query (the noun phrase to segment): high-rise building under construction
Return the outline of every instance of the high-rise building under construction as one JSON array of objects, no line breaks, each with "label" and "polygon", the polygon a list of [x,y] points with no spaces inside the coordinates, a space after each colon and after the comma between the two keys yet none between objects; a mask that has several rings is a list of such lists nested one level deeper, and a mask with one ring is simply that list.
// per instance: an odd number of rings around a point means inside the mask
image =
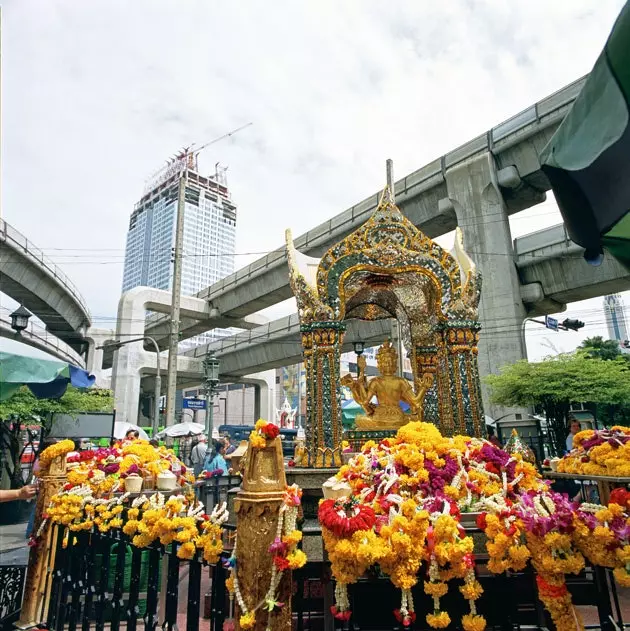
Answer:
[{"label": "high-rise building under construction", "polygon": [[[225,178],[225,171],[217,167],[214,175],[206,176],[199,174],[196,154],[183,152],[152,179],[131,215],[127,237],[122,288],[123,292],[138,286],[147,286],[171,291],[173,279],[173,259],[175,243],[179,177],[182,170],[187,169],[182,264],[181,295],[193,295],[234,271],[234,256],[237,210],[230,197]],[[186,347],[221,337],[224,331],[213,331],[186,342]]]}]

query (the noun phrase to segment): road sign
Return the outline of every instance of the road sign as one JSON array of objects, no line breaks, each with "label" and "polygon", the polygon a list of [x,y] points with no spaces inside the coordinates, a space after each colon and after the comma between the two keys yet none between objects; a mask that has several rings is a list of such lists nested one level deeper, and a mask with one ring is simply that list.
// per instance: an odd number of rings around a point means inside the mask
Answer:
[{"label": "road sign", "polygon": [[558,329],[558,320],[549,316],[545,316],[545,326],[550,329],[553,330],[557,331]]},{"label": "road sign", "polygon": [[200,410],[205,410],[207,406],[206,404],[206,400],[201,399],[187,398],[183,398],[183,409]]}]

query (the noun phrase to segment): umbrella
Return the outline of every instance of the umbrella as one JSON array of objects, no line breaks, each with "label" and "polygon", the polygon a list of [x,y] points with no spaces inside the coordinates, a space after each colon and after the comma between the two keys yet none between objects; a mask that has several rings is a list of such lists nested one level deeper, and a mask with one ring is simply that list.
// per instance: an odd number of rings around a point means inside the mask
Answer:
[{"label": "umbrella", "polygon": [[191,422],[183,422],[171,426],[161,431],[156,437],[162,438],[166,436],[174,438],[177,437],[193,436],[205,433],[205,427],[199,423]]},{"label": "umbrella", "polygon": [[623,263],[630,265],[630,128],[630,3],[625,4],[615,24],[604,49],[597,60],[583,88],[565,119],[540,155],[541,168],[548,177],[571,239],[584,248],[587,261],[597,264],[601,262],[604,247]]},{"label": "umbrella", "polygon": [[127,422],[117,421],[114,425],[114,438],[121,439],[125,438],[126,434],[131,430],[139,432],[139,438],[145,440],[149,440],[148,436],[144,430],[138,426]]},{"label": "umbrella", "polygon": [[352,425],[356,416],[360,414],[365,414],[364,409],[357,403],[352,399],[346,401],[342,403],[342,423],[345,425]]},{"label": "umbrella", "polygon": [[65,392],[69,383],[76,387],[83,388],[92,386],[95,381],[95,377],[79,367],[64,362],[34,358],[0,351],[0,400],[5,400],[14,394],[21,386],[26,385],[37,398],[60,398]]}]

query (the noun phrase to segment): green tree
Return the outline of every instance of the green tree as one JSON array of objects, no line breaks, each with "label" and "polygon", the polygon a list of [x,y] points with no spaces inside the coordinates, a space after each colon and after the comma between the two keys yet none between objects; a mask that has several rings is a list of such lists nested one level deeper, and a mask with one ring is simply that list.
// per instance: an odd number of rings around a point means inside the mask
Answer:
[{"label": "green tree", "polygon": [[[578,353],[582,353],[591,358],[596,358],[604,360],[625,360],[630,367],[630,354],[622,354],[618,341],[614,340],[606,340],[601,336],[595,336],[584,340],[577,350]],[[626,403],[595,403],[591,402],[588,406],[599,422],[606,426],[611,426],[616,424],[627,425],[630,421],[630,404]]]},{"label": "green tree", "polygon": [[630,369],[627,363],[621,359],[607,361],[600,359],[594,359],[585,354],[563,355],[540,362],[530,363],[524,360],[504,367],[499,374],[486,377],[485,381],[490,386],[492,400],[498,404],[514,406],[541,406],[546,416],[552,450],[559,456],[564,451],[570,407],[572,403],[612,404],[630,404]]},{"label": "green tree", "polygon": [[41,426],[40,445],[49,432],[54,414],[66,414],[75,415],[84,412],[113,412],[113,393],[109,390],[94,388],[82,390],[69,386],[64,395],[58,399],[37,399],[26,386],[22,388],[10,398],[0,402],[0,473],[3,480],[10,479],[10,488],[18,488],[23,485],[21,466],[21,458],[24,450],[21,440],[21,425]]},{"label": "green tree", "polygon": [[619,358],[622,354],[618,341],[614,340],[604,340],[602,336],[596,336],[585,339],[578,348],[578,352],[583,352],[591,358],[596,358],[604,360],[610,360]]}]

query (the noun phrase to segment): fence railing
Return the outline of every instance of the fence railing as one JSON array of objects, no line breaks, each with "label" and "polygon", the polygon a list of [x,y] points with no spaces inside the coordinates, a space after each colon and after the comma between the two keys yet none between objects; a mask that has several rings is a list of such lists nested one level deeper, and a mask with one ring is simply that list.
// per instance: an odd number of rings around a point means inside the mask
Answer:
[{"label": "fence railing", "polygon": [[19,616],[24,588],[26,575],[26,565],[0,565],[0,630],[5,630],[13,629],[13,625]]},{"label": "fence railing", "polygon": [[[176,555],[175,544],[165,547],[159,545],[141,549],[131,546],[128,539],[119,533],[95,533],[77,533],[73,544],[64,549],[59,535],[46,627],[51,631],[88,631],[154,629],[197,631],[201,630],[222,631],[224,621],[230,614],[226,585],[227,571],[221,562],[210,567],[198,558],[183,562]],[[351,586],[349,595],[354,617],[345,624],[333,620],[330,611],[334,587],[328,562],[312,563],[293,573],[292,628],[296,631],[316,631],[338,629],[356,630],[396,629],[391,611],[399,606],[400,593],[387,578],[373,571]],[[485,595],[478,603],[479,612],[487,618],[488,629],[503,630],[525,626],[548,630],[550,622],[538,598],[534,573],[529,567],[523,572],[494,575],[487,570],[484,557],[477,558],[477,574]],[[609,573],[599,568],[588,567],[578,577],[568,577],[567,583],[575,605],[595,607],[599,620],[598,628],[613,631],[612,619],[622,629],[623,621],[615,588]],[[455,588],[443,600],[452,620],[457,621],[469,608]],[[423,582],[421,578],[412,591],[418,612],[431,611],[432,601],[423,591]],[[425,629],[424,616],[419,615],[416,628]],[[222,561],[231,554],[227,548]]]},{"label": "fence railing", "polygon": [[[84,368],[86,364],[85,359],[71,347],[60,339],[47,331],[45,327],[39,325],[32,321],[27,324],[27,328],[20,333],[21,341],[27,343],[31,342],[31,345],[54,355],[62,360],[80,367]],[[4,307],[0,307],[0,327],[4,327],[5,330],[12,331],[10,314],[11,310]]]},{"label": "fence railing", "polygon": [[[154,545],[142,549],[132,546],[128,538],[119,531],[75,533],[65,549],[60,528],[52,576],[51,596],[46,622],[49,631],[97,631],[144,628],[152,631],[159,626],[167,630],[222,631],[224,621],[230,614],[226,584],[227,572],[222,562],[210,566],[198,556],[186,562],[176,556],[176,543],[168,546]],[[533,570],[495,575],[486,570],[487,556],[477,554],[477,576],[484,589],[484,596],[478,603],[479,610],[487,619],[488,629],[503,630],[528,626],[548,630],[550,622],[538,598]],[[334,588],[329,562],[311,562],[293,574],[292,609],[294,631],[330,631],[343,626],[332,618],[330,610]],[[362,631],[396,628],[391,612],[400,604],[400,591],[393,587],[389,580],[375,569],[349,588],[353,617],[342,628]],[[609,571],[588,566],[579,576],[566,578],[575,604],[591,606],[596,609],[600,628],[613,631],[612,619],[622,629],[623,621],[615,586]],[[451,589],[443,603],[455,622],[469,609],[456,589]],[[417,612],[431,611],[432,601],[423,591],[422,576],[413,591]],[[228,533],[222,561],[230,556],[232,538]],[[419,614],[416,628],[425,628],[424,617]]]}]

